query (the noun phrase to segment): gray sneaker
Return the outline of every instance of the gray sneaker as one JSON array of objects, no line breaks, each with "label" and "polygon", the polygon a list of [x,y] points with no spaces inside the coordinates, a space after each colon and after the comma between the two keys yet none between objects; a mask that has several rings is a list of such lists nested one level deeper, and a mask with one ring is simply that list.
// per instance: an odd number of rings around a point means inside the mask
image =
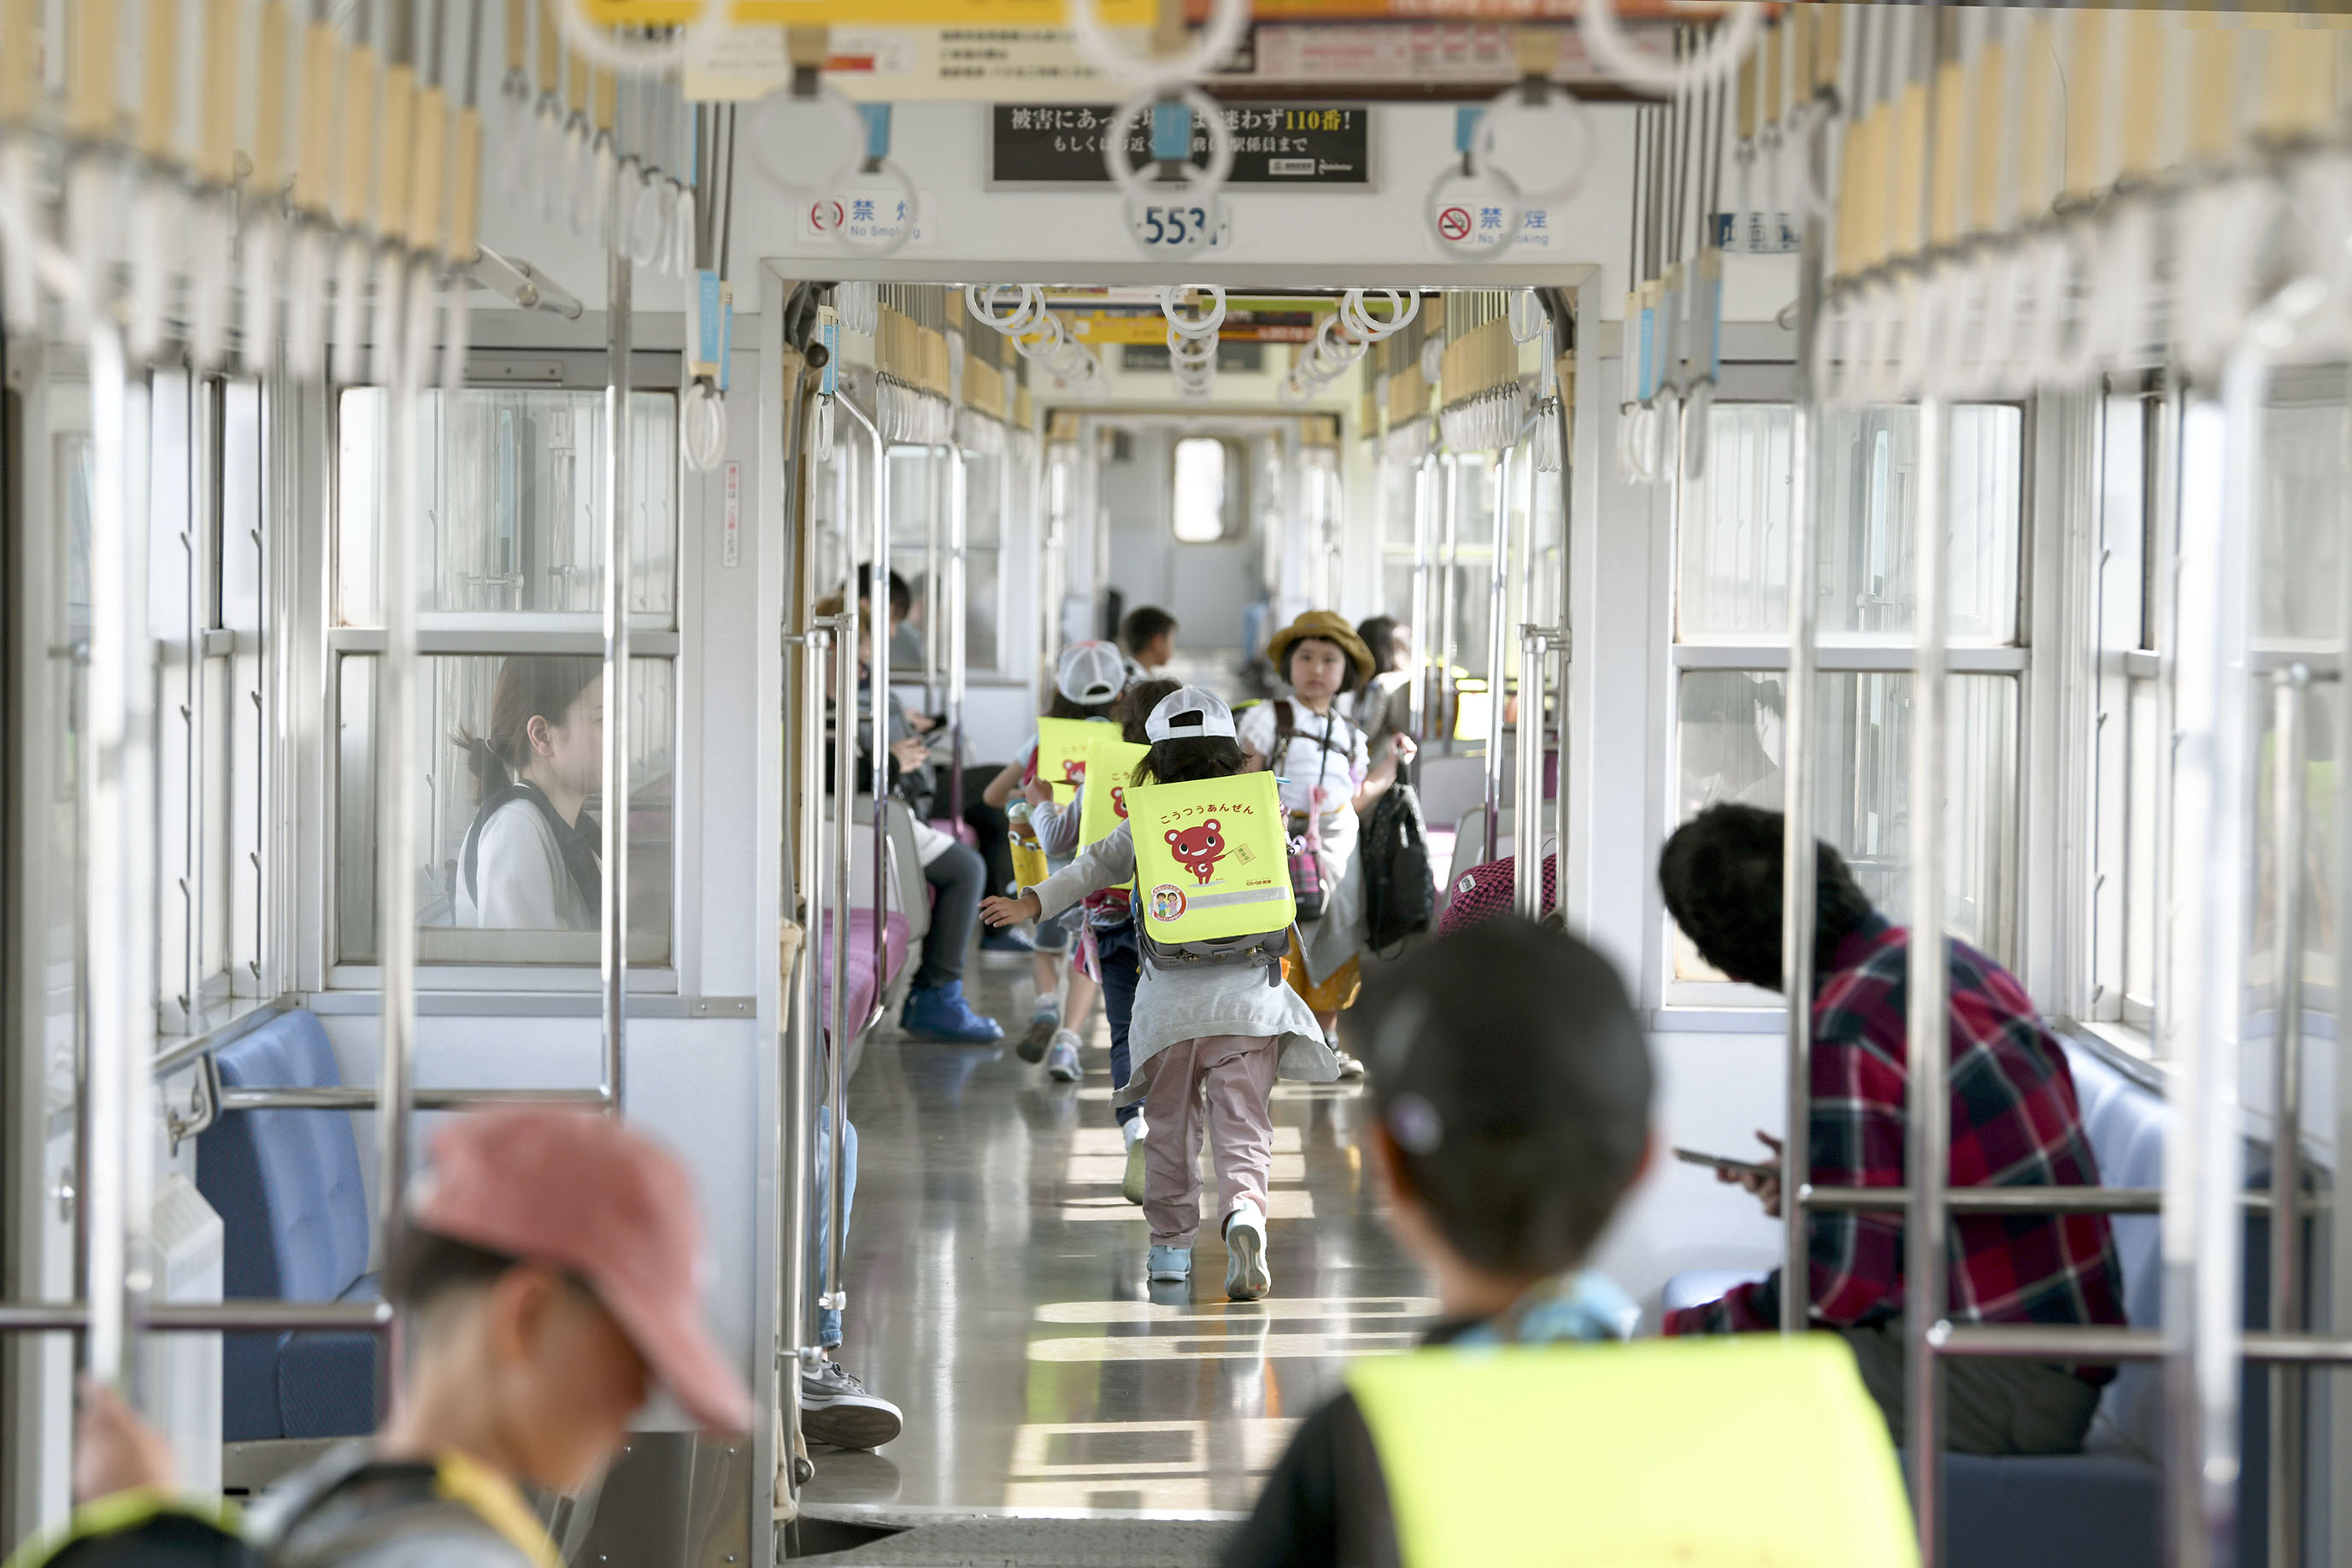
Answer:
[{"label": "gray sneaker", "polygon": [[1062,1028],[1058,1008],[1043,1008],[1034,1011],[1024,1036],[1016,1048],[1020,1061],[1034,1064],[1044,1057],[1051,1041]]},{"label": "gray sneaker", "polygon": [[897,1406],[867,1391],[857,1377],[846,1372],[838,1362],[828,1361],[814,1374],[803,1373],[801,1377],[802,1430],[807,1441],[845,1449],[872,1450],[898,1437],[903,1428],[903,1414]]},{"label": "gray sneaker", "polygon": [[1057,1082],[1073,1083],[1080,1082],[1084,1075],[1079,1058],[1077,1035],[1067,1030],[1061,1030],[1054,1037],[1045,1060],[1045,1071],[1048,1077]]}]

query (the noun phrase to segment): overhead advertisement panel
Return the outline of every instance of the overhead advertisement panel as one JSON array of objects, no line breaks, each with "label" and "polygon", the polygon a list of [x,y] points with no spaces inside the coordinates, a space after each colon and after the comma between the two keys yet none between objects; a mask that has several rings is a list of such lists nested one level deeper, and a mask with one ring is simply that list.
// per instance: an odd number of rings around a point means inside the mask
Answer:
[{"label": "overhead advertisement panel", "polygon": [[[1250,103],[1223,106],[1222,113],[1235,149],[1230,183],[1361,188],[1370,185],[1370,115],[1364,105]],[[992,185],[1097,185],[1110,183],[1103,150],[1116,108],[1112,104],[1001,103],[992,106],[989,176]],[[1140,115],[1129,120],[1126,138],[1129,163],[1139,167],[1149,159],[1149,129]],[[1207,168],[1211,152],[1209,134],[1196,123],[1192,131],[1191,162]]]}]

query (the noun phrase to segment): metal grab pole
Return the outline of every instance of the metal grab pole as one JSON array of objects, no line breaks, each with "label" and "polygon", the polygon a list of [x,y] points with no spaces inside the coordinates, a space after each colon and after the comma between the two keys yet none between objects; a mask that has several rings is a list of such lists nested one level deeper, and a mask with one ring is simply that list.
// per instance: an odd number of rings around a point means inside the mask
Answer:
[{"label": "metal grab pole", "polygon": [[[2273,925],[2277,954],[2270,1261],[2270,1328],[2278,1335],[2302,1331],[2304,1289],[2301,1135],[2305,929],[2302,869],[2306,857],[2306,787],[2310,745],[2308,710],[2313,672],[2299,662],[2273,675]],[[2303,1562],[2303,1483],[2305,1381],[2298,1368],[2279,1365],[2271,1371],[2270,1559],[2273,1568],[2301,1568]]]},{"label": "metal grab pole", "polygon": [[[887,977],[885,914],[887,907],[887,706],[889,699],[889,507],[888,448],[874,418],[857,406],[844,384],[834,400],[866,428],[874,463],[875,522],[868,595],[869,670],[874,852],[874,962],[877,1003]],[[841,642],[853,650],[850,684],[836,690],[836,705],[842,714],[855,716],[855,627],[844,628]],[[854,771],[856,727],[854,718],[837,727],[837,741]],[[849,802],[857,790],[854,783],[840,794],[845,855]],[[845,570],[855,548],[849,519],[843,518]],[[855,593],[848,593],[845,611],[854,611]],[[846,897],[847,873],[845,870],[842,896]]]},{"label": "metal grab pole", "polygon": [[1517,763],[1517,804],[1515,823],[1513,872],[1516,910],[1525,918],[1538,919],[1547,910],[1542,876],[1542,771],[1545,741],[1544,706],[1547,667],[1556,630],[1529,623],[1520,627],[1521,673]]},{"label": "metal grab pole", "polygon": [[[1412,643],[1417,664],[1409,689],[1409,725],[1417,747],[1427,745],[1432,643],[1430,632],[1433,476],[1435,458],[1426,455],[1416,465],[1414,494],[1413,545],[1410,605]],[[1414,781],[1418,782],[1420,763],[1417,757],[1412,766]]]},{"label": "metal grab pole", "polygon": [[[825,823],[824,726],[825,690],[838,617],[814,622],[801,641],[795,814],[793,826],[794,883],[804,933],[794,983],[793,1019],[780,1088],[782,1234],[779,1249],[780,1402],[788,1433],[797,1429],[798,1371],[814,1360],[809,1324],[811,1215],[814,1184],[816,1071],[823,997],[818,968],[825,955],[820,934],[824,915],[821,844]],[[784,1465],[783,1473],[796,1477],[794,1467]]]},{"label": "metal grab pole", "polygon": [[131,1259],[144,1227],[148,1193],[140,1177],[151,1143],[152,1083],[143,1065],[151,1054],[154,1011],[152,974],[152,677],[147,659],[147,538],[131,521],[133,498],[142,496],[145,463],[137,457],[122,340],[109,319],[92,309],[89,325],[92,471],[89,504],[91,629],[84,766],[88,771],[91,831],[86,860],[89,945],[88,1155],[84,1180],[88,1233],[86,1366],[96,1378],[121,1388],[131,1374],[131,1331],[142,1315],[145,1292]]},{"label": "metal grab pole", "polygon": [[629,209],[620,199],[617,183],[611,194],[607,315],[608,376],[604,412],[605,591],[604,612],[604,819],[602,827],[603,1084],[617,1114],[623,1108],[627,977],[628,818],[630,780],[630,560],[628,520],[632,487],[629,467],[633,272],[624,215]]},{"label": "metal grab pole", "polygon": [[1439,611],[1442,625],[1440,656],[1433,674],[1436,721],[1441,727],[1444,754],[1452,756],[1458,722],[1458,692],[1454,690],[1454,672],[1458,664],[1460,463],[1457,455],[1449,451],[1438,460],[1444,475],[1444,525],[1443,603]]},{"label": "metal grab pole", "polygon": [[[950,460],[950,486],[945,604],[947,651],[947,717],[950,741],[948,788],[949,820],[960,824],[963,812],[962,745],[968,657],[968,636],[966,596],[969,467],[961,444],[944,449]],[[999,456],[1000,476],[1006,458]],[[1000,538],[1003,513],[999,509]]]},{"label": "metal grab pole", "polygon": [[853,612],[845,610],[841,617],[835,662],[835,727],[833,928],[831,1020],[827,1054],[827,1114],[826,1265],[819,1307],[838,1311],[847,1301],[843,1286],[845,1136],[846,1065],[854,1027],[850,1015],[848,956],[852,931],[850,883],[853,873],[852,803],[856,795],[856,694],[857,658],[857,622]]},{"label": "metal grab pole", "polygon": [[950,449],[942,446],[926,452],[924,542],[925,572],[924,601],[925,610],[923,691],[926,710],[940,701],[940,674],[945,664],[945,626],[941,616],[950,613],[942,589],[943,559],[941,528],[948,507],[956,504],[941,494],[949,480],[949,465],[941,460]]},{"label": "metal grab pole", "polygon": [[[1784,1252],[1780,1296],[1780,1327],[1784,1333],[1804,1333],[1810,1324],[1809,1230],[1802,1194],[1809,1179],[1811,1024],[1817,889],[1811,756],[1818,633],[1816,532],[1817,334],[1826,230],[1822,214],[1811,210],[1805,220],[1800,260],[1789,538],[1790,685],[1785,699],[1782,765],[1785,816],[1782,988],[1786,1008],[1786,1124],[1782,1176]],[[1827,113],[1816,113],[1807,121],[1805,154],[1817,188],[1825,182]]]},{"label": "metal grab pole", "polygon": [[1499,823],[1504,778],[1502,758],[1509,639],[1507,607],[1508,593],[1510,488],[1513,448],[1506,446],[1497,453],[1495,468],[1496,494],[1489,587],[1488,697],[1484,774],[1485,809],[1481,862],[1491,862],[1499,857]]},{"label": "metal grab pole", "polygon": [[1944,923],[1944,771],[1948,733],[1946,691],[1948,584],[1945,484],[1947,406],[1932,394],[1920,400],[1914,552],[1915,638],[1908,812],[1911,902],[1906,984],[1908,1092],[1906,1148],[1910,1194],[1905,1233],[1906,1382],[1912,1497],[1922,1568],[1937,1568],[1943,1559],[1942,1458],[1943,1448],[1942,1370],[1932,1336],[1948,1314],[1948,1215],[1945,1203],[1949,1157],[1949,972]]}]

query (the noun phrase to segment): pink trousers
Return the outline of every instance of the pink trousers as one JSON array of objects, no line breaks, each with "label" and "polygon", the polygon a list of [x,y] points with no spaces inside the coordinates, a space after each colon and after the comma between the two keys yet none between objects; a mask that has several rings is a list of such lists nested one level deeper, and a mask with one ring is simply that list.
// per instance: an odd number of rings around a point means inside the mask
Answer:
[{"label": "pink trousers", "polygon": [[1153,1244],[1190,1249],[1199,1227],[1199,1159],[1203,1121],[1212,1144],[1219,1186],[1220,1221],[1238,1198],[1248,1198],[1265,1213],[1273,1141],[1269,1098],[1276,1079],[1279,1038],[1221,1035],[1177,1042],[1146,1063],[1146,1195],[1143,1206]]}]

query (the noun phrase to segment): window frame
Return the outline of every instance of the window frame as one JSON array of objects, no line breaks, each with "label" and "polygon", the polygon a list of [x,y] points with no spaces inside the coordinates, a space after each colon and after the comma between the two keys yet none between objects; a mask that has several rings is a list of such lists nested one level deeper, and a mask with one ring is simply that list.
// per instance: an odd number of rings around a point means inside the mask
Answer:
[{"label": "window frame", "polygon": [[[673,772],[667,958],[630,964],[630,989],[650,995],[675,994],[678,988],[684,888],[678,846],[689,841],[689,819],[699,802],[681,742],[687,707],[682,629],[689,566],[685,546],[688,501],[681,456],[672,453],[671,559],[676,575],[665,627],[661,612],[632,613],[630,633],[631,661],[665,661],[670,667]],[[324,507],[320,702],[325,737],[341,732],[341,662],[348,656],[383,653],[389,641],[383,625],[345,625],[341,617],[342,388],[326,396],[322,412]],[[418,632],[418,656],[603,655],[603,631],[564,625],[565,615],[520,612],[510,620],[495,612],[433,612]],[[331,757],[322,759],[315,789],[320,809],[323,868],[317,924],[322,986],[328,992],[380,990],[381,965],[343,959],[340,915],[341,793]],[[461,391],[606,392],[609,359],[602,350],[561,350],[523,355],[474,354],[468,358]],[[419,960],[419,989],[446,992],[594,992],[602,983],[600,963],[464,965]],[[681,393],[682,360],[676,352],[638,351],[630,358],[630,393]]]},{"label": "window frame", "polygon": [[[1970,405],[2011,407],[2020,412],[2014,628],[2011,643],[1958,642],[1947,644],[1948,675],[2004,676],[2014,682],[2015,748],[2020,763],[2011,818],[2017,828],[2003,857],[2016,903],[2011,920],[2021,944],[2027,939],[2026,825],[2035,807],[2029,788],[2034,664],[2032,587],[2036,534],[2036,408],[2032,401],[1986,399]],[[1682,682],[1688,674],[1707,672],[1786,673],[1792,660],[1785,627],[1777,635],[1715,632],[1685,642],[1682,611],[1684,529],[1670,520],[1663,556],[1664,628],[1662,676],[1664,765],[1654,788],[1663,822],[1657,850],[1685,819],[1682,810]],[[1763,1016],[1785,1010],[1780,994],[1736,981],[1684,979],[1676,975],[1677,928],[1660,897],[1652,939],[1657,943],[1658,1008],[1679,1027],[1761,1028]],[[1916,630],[1900,632],[1842,632],[1816,640],[1814,676],[1911,674],[1916,656]],[[1714,406],[1795,404],[1794,366],[1777,363],[1727,365]]]}]

